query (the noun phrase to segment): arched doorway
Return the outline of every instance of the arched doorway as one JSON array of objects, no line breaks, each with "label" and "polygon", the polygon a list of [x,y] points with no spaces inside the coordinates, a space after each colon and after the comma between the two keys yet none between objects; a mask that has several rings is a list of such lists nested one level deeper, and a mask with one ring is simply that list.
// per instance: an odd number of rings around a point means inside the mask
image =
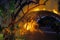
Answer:
[{"label": "arched doorway", "polygon": [[[26,15],[24,15],[24,17],[21,19],[21,21],[20,21],[21,23],[20,23],[20,27],[23,27],[25,23],[28,22],[29,23],[31,20],[36,21],[38,24],[39,25],[39,28],[37,28],[45,32],[45,31],[48,31],[48,30],[41,29],[42,26],[44,28],[44,27],[48,27],[49,26],[50,27],[51,26],[52,27],[51,25],[53,24],[54,26],[57,26],[55,25],[55,21],[56,23],[60,23],[60,16],[52,12],[49,11],[34,11],[34,12],[27,13]],[[35,32],[34,35],[32,35],[31,34],[27,36],[26,34],[27,38],[29,38],[30,39],[30,37],[32,36],[32,39],[31,40],[35,40],[35,39],[37,40],[40,39],[40,37],[42,37],[41,34],[39,32]],[[48,39],[45,40],[47,40],[50,39],[51,40],[52,38],[55,40],[52,35],[52,37],[50,36],[49,37],[51,37],[51,38],[48,38],[48,36],[47,37]],[[50,28],[49,31],[52,32]],[[32,24],[31,24],[32,25]],[[46,28],[45,28],[46,29]],[[48,29],[48,28],[47,29]],[[47,32],[46,32],[47,33]],[[39,34],[39,35],[38,34]],[[47,35],[47,34],[46,34]],[[35,35],[36,35],[36,36]],[[38,35],[38,36],[37,36]],[[39,36],[39,37],[38,37]],[[43,38],[42,38],[43,39]],[[28,40],[28,39],[27,40]]]}]

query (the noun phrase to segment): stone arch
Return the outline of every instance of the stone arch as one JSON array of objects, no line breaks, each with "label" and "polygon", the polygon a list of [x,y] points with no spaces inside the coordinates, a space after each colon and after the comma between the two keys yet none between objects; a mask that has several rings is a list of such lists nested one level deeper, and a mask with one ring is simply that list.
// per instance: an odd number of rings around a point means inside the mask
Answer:
[{"label": "stone arch", "polygon": [[28,13],[25,15],[24,16],[19,23],[21,22],[24,26],[24,23],[28,21],[33,20],[37,21],[37,19],[40,19],[44,16],[50,16],[54,18],[59,21],[60,21],[60,16],[51,11],[42,10],[40,11],[35,11]]}]

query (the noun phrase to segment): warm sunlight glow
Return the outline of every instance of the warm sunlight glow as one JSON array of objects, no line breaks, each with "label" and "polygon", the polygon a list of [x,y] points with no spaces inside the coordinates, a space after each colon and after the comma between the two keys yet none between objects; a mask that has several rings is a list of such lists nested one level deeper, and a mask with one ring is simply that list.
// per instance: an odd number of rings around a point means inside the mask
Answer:
[{"label": "warm sunlight glow", "polygon": [[43,8],[43,10],[46,10],[46,8]]},{"label": "warm sunlight glow", "polygon": [[31,22],[28,22],[24,24],[24,28],[27,30],[32,31],[30,32],[34,31],[35,31],[35,30],[38,25],[35,21],[31,20]]},{"label": "warm sunlight glow", "polygon": [[58,14],[58,13],[54,8],[53,11],[54,13]]},{"label": "warm sunlight glow", "polygon": [[30,33],[39,32],[42,34],[43,34],[43,31],[39,29],[39,27],[38,23],[34,20],[31,19],[31,21],[27,22],[24,23],[22,27],[20,25],[20,31],[19,31],[21,36],[22,36],[29,33],[30,31]]},{"label": "warm sunlight glow", "polygon": [[32,11],[40,11],[40,10],[37,6],[37,8],[32,9]]}]

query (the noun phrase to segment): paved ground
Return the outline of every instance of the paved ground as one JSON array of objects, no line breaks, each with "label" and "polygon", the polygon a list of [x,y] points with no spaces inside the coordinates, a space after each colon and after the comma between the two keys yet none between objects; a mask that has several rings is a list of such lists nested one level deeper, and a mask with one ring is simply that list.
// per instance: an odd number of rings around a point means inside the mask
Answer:
[{"label": "paved ground", "polygon": [[27,36],[27,40],[60,40],[60,33],[59,35],[59,39],[56,33],[47,33],[41,34],[40,32],[36,32],[32,34],[28,34]]},{"label": "paved ground", "polygon": [[60,40],[60,34],[58,35],[55,33],[46,33],[45,36],[45,40]]},{"label": "paved ground", "polygon": [[[46,31],[46,27],[43,31],[44,31],[44,33],[38,32],[40,31],[35,31],[34,33],[30,33],[30,31],[26,36],[26,40],[60,40],[60,32],[57,36],[56,32],[51,32],[50,30]],[[0,34],[0,40],[3,40],[3,36],[4,35]],[[20,39],[19,38],[19,40],[20,40]]]},{"label": "paved ground", "polygon": [[38,31],[34,32],[35,33],[30,33],[26,36],[27,40],[60,40],[60,32],[58,35],[57,33],[52,31],[52,33],[50,30],[46,30],[46,27],[43,31],[45,32],[43,34]]}]

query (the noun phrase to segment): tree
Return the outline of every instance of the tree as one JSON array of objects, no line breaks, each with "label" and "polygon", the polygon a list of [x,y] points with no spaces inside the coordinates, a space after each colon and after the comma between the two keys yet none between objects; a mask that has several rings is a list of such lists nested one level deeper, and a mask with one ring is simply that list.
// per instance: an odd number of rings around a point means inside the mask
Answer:
[{"label": "tree", "polygon": [[[11,32],[14,31],[14,24],[16,24],[16,22],[15,21],[19,13],[21,10],[24,11],[21,9],[27,5],[29,6],[30,3],[35,3],[35,4],[38,4],[40,0],[36,0],[36,2],[31,0],[0,0],[1,3],[0,4],[1,6],[0,7],[2,8],[2,13],[4,14],[2,16],[3,16],[4,22],[6,24],[5,22],[7,22],[7,19],[12,20],[8,24],[7,26],[13,29]],[[19,7],[19,10],[17,10],[17,12],[15,13],[15,9],[17,9]],[[35,7],[39,6],[39,5],[41,5],[41,4],[37,5]],[[44,2],[44,4],[42,4],[43,5],[47,2]],[[22,18],[25,17],[23,16]],[[17,3],[18,5],[16,5]],[[23,14],[26,15],[26,14]],[[11,14],[9,15],[9,14]],[[5,18],[7,18],[5,19]],[[4,5],[3,4],[4,4]],[[20,7],[19,7],[20,6]],[[33,8],[34,8],[34,7]],[[32,9],[32,8],[31,8]],[[19,20],[18,21],[19,21]],[[11,26],[11,27],[10,27]]]}]

